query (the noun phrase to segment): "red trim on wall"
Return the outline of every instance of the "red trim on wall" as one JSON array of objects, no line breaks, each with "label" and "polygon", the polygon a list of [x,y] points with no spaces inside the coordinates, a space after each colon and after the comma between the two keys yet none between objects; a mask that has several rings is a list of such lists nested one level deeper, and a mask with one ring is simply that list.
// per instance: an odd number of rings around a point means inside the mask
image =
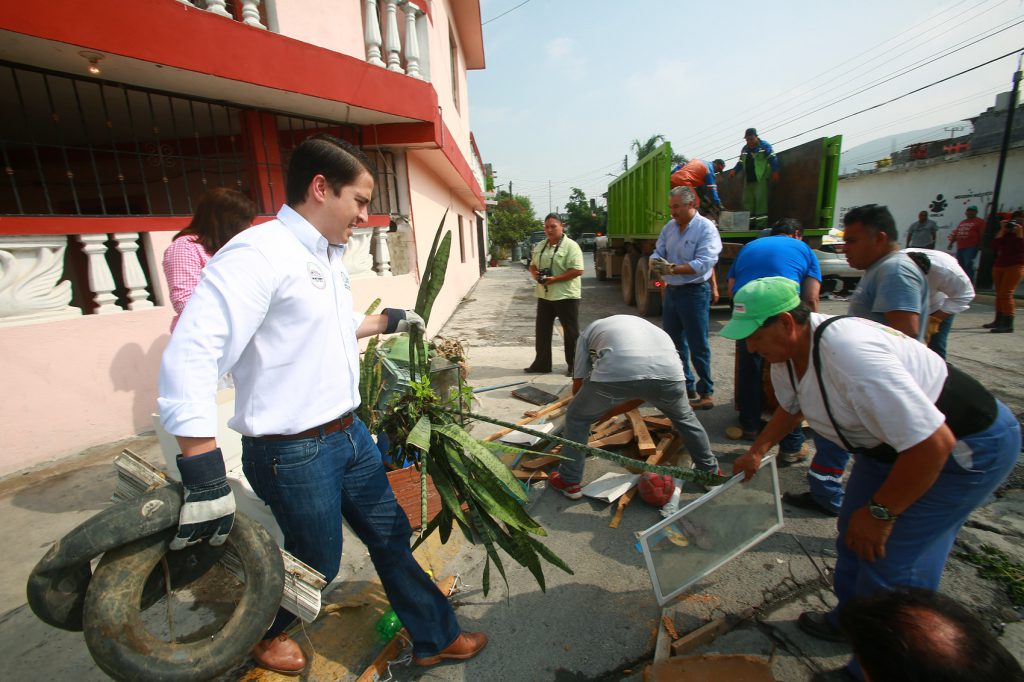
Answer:
[{"label": "red trim on wall", "polygon": [[285,184],[275,115],[269,113],[253,111],[242,111],[241,115],[246,158],[251,178],[255,180],[254,184],[259,194],[259,205],[264,212],[276,211],[285,200]]},{"label": "red trim on wall", "polygon": [[[0,235],[23,235],[100,234],[120,232],[142,232],[179,231],[188,225],[192,216],[133,216],[111,217],[63,216],[0,216]],[[390,223],[390,215],[370,215],[368,221],[360,227],[387,227]],[[276,213],[255,217],[253,224],[257,225],[276,218]]]},{"label": "red trim on wall", "polygon": [[100,51],[279,90],[298,93],[419,120],[431,121],[437,112],[437,96],[431,84],[377,67],[359,59],[222,17],[175,0],[118,3],[106,2],[92,3],[79,0],[51,0],[47,3],[21,2],[0,14],[0,29]]},{"label": "red trim on wall", "polygon": [[440,145],[442,151],[451,163],[456,172],[460,175],[473,194],[477,202],[477,210],[483,210],[485,206],[482,194],[482,189],[478,184],[466,159],[459,148],[446,125],[441,121],[444,133],[443,138],[444,145]]}]

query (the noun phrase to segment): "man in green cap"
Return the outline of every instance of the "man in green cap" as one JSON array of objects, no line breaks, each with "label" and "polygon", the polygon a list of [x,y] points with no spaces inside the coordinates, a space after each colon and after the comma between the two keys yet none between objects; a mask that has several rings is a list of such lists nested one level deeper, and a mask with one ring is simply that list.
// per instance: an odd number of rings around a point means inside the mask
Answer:
[{"label": "man in green cap", "polygon": [[[857,317],[831,317],[812,312],[800,299],[798,283],[780,276],[752,280],[735,294],[733,317],[720,333],[727,338],[746,341],[749,351],[772,363],[771,376],[779,407],[747,452],[734,462],[733,473],[743,472],[748,479],[758,471],[764,454],[805,418],[817,433],[856,455],[838,520],[837,558],[834,583],[838,606],[830,612],[804,612],[797,624],[810,635],[835,642],[844,640],[837,618],[849,599],[900,585],[937,590],[948,553],[963,522],[1002,482],[1014,466],[1020,447],[1020,428],[1013,414],[975,380],[950,366],[917,340],[881,323]],[[856,679],[864,679],[857,664],[852,660],[845,671]]]}]

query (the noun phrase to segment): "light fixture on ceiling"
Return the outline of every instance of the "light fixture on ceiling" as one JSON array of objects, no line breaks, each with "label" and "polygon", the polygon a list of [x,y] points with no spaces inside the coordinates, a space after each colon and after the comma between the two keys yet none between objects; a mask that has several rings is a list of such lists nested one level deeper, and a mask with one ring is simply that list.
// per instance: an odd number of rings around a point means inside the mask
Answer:
[{"label": "light fixture on ceiling", "polygon": [[97,62],[104,58],[104,55],[96,52],[82,50],[78,54],[89,62],[88,72],[93,75],[98,75],[102,72]]}]

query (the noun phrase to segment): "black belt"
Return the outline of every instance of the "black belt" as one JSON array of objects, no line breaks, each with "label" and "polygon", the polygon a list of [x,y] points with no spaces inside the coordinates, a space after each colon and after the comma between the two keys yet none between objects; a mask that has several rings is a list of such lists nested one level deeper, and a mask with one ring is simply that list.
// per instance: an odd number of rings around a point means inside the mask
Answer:
[{"label": "black belt", "polygon": [[274,441],[283,441],[296,440],[316,437],[333,433],[349,428],[353,424],[354,412],[349,412],[336,419],[330,421],[321,425],[293,434],[274,434],[259,436],[258,438]]},{"label": "black belt", "polygon": [[690,287],[705,286],[707,283],[707,281],[698,282],[681,284],[668,284],[667,287],[670,288],[685,288]]}]

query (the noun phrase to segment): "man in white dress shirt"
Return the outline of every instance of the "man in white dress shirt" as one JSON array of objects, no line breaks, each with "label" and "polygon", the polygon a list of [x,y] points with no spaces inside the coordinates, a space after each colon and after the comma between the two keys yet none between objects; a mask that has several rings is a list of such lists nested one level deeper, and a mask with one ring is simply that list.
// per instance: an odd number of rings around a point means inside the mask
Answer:
[{"label": "man in white dress shirt", "polygon": [[933,249],[919,248],[909,248],[904,250],[923,272],[927,281],[929,293],[928,307],[929,315],[925,341],[929,348],[944,358],[946,357],[948,336],[953,324],[955,315],[968,309],[975,296],[973,284],[955,257],[947,253]]},{"label": "man in white dress shirt", "polygon": [[[243,435],[243,470],[254,491],[269,505],[285,537],[285,549],[332,580],[338,572],[341,557],[343,516],[366,546],[393,608],[413,639],[413,661],[421,665],[473,657],[487,642],[486,634],[461,632],[450,604],[412,556],[409,546],[411,528],[389,485],[380,457],[365,425],[353,413],[360,403],[358,338],[402,331],[424,322],[412,310],[388,309],[369,317],[353,312],[351,285],[341,258],[355,225],[365,221],[374,186],[374,166],[360,149],[327,135],[307,139],[294,150],[287,173],[286,202],[274,220],[248,230],[224,246],[210,262],[166,349],[161,369],[159,407],[164,428],[176,436],[182,453],[177,462],[186,493],[177,536],[170,545],[173,550],[208,538],[211,544],[223,543],[231,527],[235,507],[217,440],[217,378],[231,371],[236,385],[235,415],[228,424]],[[261,667],[290,675],[300,675],[307,663],[301,648],[283,632],[295,619],[283,608],[251,655]]]}]

